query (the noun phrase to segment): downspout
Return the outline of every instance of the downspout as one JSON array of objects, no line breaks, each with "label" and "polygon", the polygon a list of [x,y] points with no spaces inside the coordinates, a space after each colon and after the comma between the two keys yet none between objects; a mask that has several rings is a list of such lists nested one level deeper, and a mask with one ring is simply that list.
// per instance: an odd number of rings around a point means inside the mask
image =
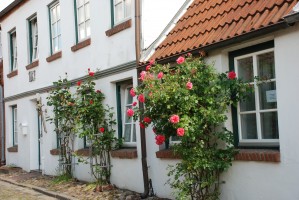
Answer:
[{"label": "downspout", "polygon": [[[147,160],[146,143],[145,130],[144,128],[140,128],[141,148],[141,156],[142,166],[143,178],[144,188],[144,192],[141,196],[142,200],[148,196],[149,192],[149,184],[148,171]],[[136,61],[136,68],[138,68],[139,63],[140,59],[141,49],[141,4],[140,0],[135,0],[135,41]],[[144,104],[139,104],[139,108],[143,108]],[[138,76],[138,71],[137,69],[137,78]]]},{"label": "downspout", "polygon": [[3,92],[3,86],[1,83],[0,88],[0,118],[1,134],[1,161],[0,166],[3,165],[5,165],[5,145],[4,126],[5,125],[4,122],[4,109]]}]

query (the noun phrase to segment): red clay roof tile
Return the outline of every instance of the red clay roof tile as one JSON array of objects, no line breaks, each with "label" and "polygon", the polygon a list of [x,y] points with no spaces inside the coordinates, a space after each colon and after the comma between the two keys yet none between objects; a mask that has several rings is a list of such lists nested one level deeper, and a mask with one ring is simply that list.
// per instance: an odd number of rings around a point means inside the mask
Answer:
[{"label": "red clay roof tile", "polygon": [[182,17],[178,21],[176,25],[169,33],[162,43],[157,47],[155,52],[150,59],[156,59],[158,60],[170,56],[213,44],[219,42],[265,28],[278,23],[282,21],[282,17],[289,13],[298,0],[194,0]]}]

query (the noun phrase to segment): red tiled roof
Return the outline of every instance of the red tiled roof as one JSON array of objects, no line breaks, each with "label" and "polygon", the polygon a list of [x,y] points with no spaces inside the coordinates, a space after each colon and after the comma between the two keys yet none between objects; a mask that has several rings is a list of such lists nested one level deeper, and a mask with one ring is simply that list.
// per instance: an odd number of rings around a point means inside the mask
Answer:
[{"label": "red tiled roof", "polygon": [[164,58],[205,47],[233,38],[252,32],[275,25],[283,21],[282,17],[289,13],[296,4],[298,0],[194,0],[194,1],[167,36],[165,40],[157,47],[155,52],[150,59],[155,59],[159,60]]}]

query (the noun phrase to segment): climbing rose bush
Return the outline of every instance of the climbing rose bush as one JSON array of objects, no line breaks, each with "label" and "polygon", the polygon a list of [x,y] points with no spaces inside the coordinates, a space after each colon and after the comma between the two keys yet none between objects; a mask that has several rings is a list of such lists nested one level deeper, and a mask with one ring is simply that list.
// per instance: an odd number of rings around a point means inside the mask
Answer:
[{"label": "climbing rose bush", "polygon": [[160,145],[166,143],[166,147],[171,136],[178,136],[181,142],[173,146],[175,154],[181,157],[182,161],[174,167],[169,169],[169,174],[172,178],[170,179],[169,184],[178,191],[177,196],[178,199],[217,199],[219,195],[219,175],[231,165],[235,152],[233,145],[233,137],[232,132],[228,131],[223,125],[227,118],[227,112],[231,105],[235,105],[240,101],[245,99],[247,95],[251,90],[250,86],[237,78],[235,72],[217,73],[213,66],[209,65],[201,58],[195,58],[194,60],[190,54],[185,56],[180,56],[176,61],[177,65],[162,65],[151,62],[147,70],[140,73],[139,79],[142,83],[136,88],[132,89],[130,93],[133,97],[137,96],[137,100],[143,105],[142,109],[135,107],[127,111],[128,115],[139,121],[140,128],[152,126],[155,137],[155,144]]}]

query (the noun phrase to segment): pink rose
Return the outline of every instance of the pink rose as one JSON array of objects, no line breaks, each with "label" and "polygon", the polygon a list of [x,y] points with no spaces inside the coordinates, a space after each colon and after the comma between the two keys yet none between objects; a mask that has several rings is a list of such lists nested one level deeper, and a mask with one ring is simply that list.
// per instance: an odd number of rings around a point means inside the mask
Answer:
[{"label": "pink rose", "polygon": [[176,60],[177,64],[182,64],[185,60],[185,58],[181,56]]},{"label": "pink rose", "polygon": [[142,82],[144,80],[146,73],[146,71],[142,71],[140,74],[140,78],[139,78]]},{"label": "pink rose", "polygon": [[139,124],[141,128],[145,128],[145,125],[141,122],[139,122]]},{"label": "pink rose", "polygon": [[172,115],[169,119],[169,121],[173,124],[174,124],[178,123],[180,119],[178,115]]},{"label": "pink rose", "polygon": [[143,103],[145,102],[145,98],[143,94],[141,94],[138,96],[138,100]]},{"label": "pink rose", "polygon": [[180,137],[184,136],[184,130],[185,132],[184,128],[178,128],[177,131],[177,136],[181,136]]},{"label": "pink rose", "polygon": [[130,117],[132,117],[134,115],[134,111],[132,109],[128,109],[127,111],[127,115]]},{"label": "pink rose", "polygon": [[90,77],[94,76],[95,72],[91,72],[90,70],[89,75],[90,76],[92,76]]},{"label": "pink rose", "polygon": [[102,126],[100,129],[99,127],[99,132],[103,133],[105,130],[104,126],[103,128]]},{"label": "pink rose", "polygon": [[162,79],[164,75],[163,72],[159,72],[157,76],[158,79]]},{"label": "pink rose", "polygon": [[188,81],[186,85],[186,88],[189,90],[191,90],[193,86],[192,82]]},{"label": "pink rose", "polygon": [[134,88],[131,88],[130,93],[131,96],[133,97],[137,96],[136,95]]},{"label": "pink rose", "polygon": [[163,135],[158,135],[155,137],[156,141],[157,146],[158,145],[162,145],[163,144],[165,140],[165,136]]},{"label": "pink rose", "polygon": [[133,102],[132,106],[136,106],[137,104],[137,102]]},{"label": "pink rose", "polygon": [[230,71],[228,74],[228,79],[231,79],[232,80],[236,78],[236,73],[234,71]]},{"label": "pink rose", "polygon": [[149,124],[150,122],[151,124],[151,119],[148,117],[144,117],[143,121]]},{"label": "pink rose", "polygon": [[147,65],[149,66],[146,66],[146,71],[149,71],[151,67],[151,65]]},{"label": "pink rose", "polygon": [[149,61],[149,65],[153,65],[155,62],[155,60],[153,59]]}]

